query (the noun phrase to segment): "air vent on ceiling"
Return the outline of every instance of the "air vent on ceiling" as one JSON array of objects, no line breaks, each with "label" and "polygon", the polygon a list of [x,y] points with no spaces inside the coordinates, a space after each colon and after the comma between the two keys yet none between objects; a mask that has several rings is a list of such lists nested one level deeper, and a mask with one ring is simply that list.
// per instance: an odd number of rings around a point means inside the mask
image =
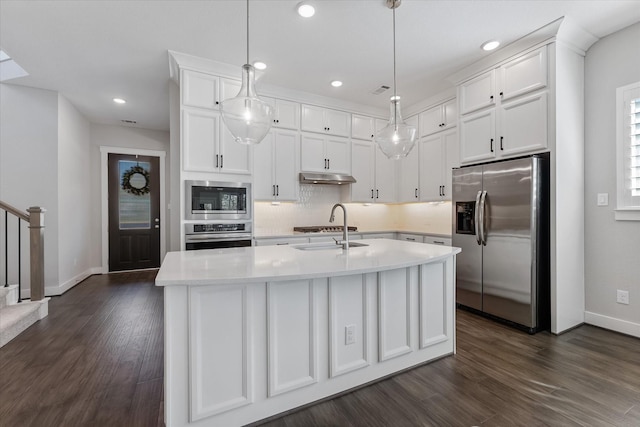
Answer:
[{"label": "air vent on ceiling", "polygon": [[131,120],[121,120],[122,123],[129,124],[137,124],[137,121]]},{"label": "air vent on ceiling", "polygon": [[371,92],[372,94],[377,95],[381,94],[387,90],[390,89],[390,86],[385,85],[381,85],[380,87]]}]

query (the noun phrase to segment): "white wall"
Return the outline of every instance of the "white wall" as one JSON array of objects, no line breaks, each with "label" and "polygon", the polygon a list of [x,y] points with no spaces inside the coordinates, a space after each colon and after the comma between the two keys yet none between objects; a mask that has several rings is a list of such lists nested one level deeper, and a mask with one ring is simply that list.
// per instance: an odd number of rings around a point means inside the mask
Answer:
[{"label": "white wall", "polygon": [[[89,249],[91,250],[91,259],[98,259],[96,265],[100,265],[102,257],[101,240],[101,178],[100,174],[101,168],[101,158],[100,147],[104,146],[163,151],[167,152],[167,168],[165,188],[169,188],[171,174],[169,168],[169,132],[151,130],[129,127],[98,124],[93,123],[90,125],[91,131],[91,139],[90,158],[91,169],[90,174],[91,188],[90,203],[93,211],[90,227],[94,242]],[[163,218],[169,218],[166,208],[163,212]],[[166,236],[170,235],[169,231]]]},{"label": "white wall", "polygon": [[[0,83],[0,200],[10,204],[19,209],[24,210],[31,206],[40,206],[46,208],[45,221],[45,270],[44,275],[45,287],[58,284],[58,225],[59,221],[57,180],[58,174],[57,154],[58,126],[58,96],[56,92]],[[23,289],[28,289],[28,267],[23,272]],[[23,241],[23,253],[28,255],[28,235]],[[24,261],[28,261],[28,256],[23,256]],[[4,255],[0,262],[4,265]]]},{"label": "white wall", "polygon": [[91,218],[101,212],[90,203],[92,191],[90,184],[90,122],[81,115],[67,99],[60,95],[58,99],[58,151],[57,155],[58,169],[57,185],[58,189],[59,235],[58,249],[59,281],[60,293],[74,285],[91,274],[92,268],[99,266],[99,260],[92,258],[89,248],[96,243],[89,231]]},{"label": "white wall", "polygon": [[[585,96],[586,100],[585,123],[585,203],[585,238],[586,322],[640,337],[640,264],[638,256],[640,252],[640,221],[616,221],[613,216],[616,203],[616,156],[615,101],[617,88],[640,80],[640,22],[599,40],[588,50],[585,60]],[[616,289],[628,290],[630,294],[630,305],[616,304]],[[596,206],[597,193],[609,193],[609,205],[605,207]]]}]

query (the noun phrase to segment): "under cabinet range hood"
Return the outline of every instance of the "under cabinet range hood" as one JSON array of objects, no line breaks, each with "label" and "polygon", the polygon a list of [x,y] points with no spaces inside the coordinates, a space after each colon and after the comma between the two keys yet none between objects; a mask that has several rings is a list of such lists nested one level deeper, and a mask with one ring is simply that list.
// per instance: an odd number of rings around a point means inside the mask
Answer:
[{"label": "under cabinet range hood", "polygon": [[330,184],[335,185],[356,183],[356,180],[353,176],[344,174],[321,173],[301,172],[299,175],[299,179],[300,183],[311,184]]}]

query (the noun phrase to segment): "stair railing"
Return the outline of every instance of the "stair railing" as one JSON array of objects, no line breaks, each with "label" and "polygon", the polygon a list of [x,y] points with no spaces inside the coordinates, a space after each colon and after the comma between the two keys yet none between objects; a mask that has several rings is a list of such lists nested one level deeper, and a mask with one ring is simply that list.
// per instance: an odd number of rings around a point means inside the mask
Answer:
[{"label": "stair railing", "polygon": [[31,301],[38,301],[44,299],[44,214],[46,210],[40,207],[31,207],[24,212],[4,202],[0,201],[0,209],[4,210],[5,214],[5,240],[4,244],[5,254],[5,287],[9,287],[9,274],[8,241],[9,231],[8,216],[10,214],[18,219],[18,239],[17,243],[18,263],[18,301],[21,301],[21,240],[20,233],[22,220],[29,224],[30,236],[30,297]]}]

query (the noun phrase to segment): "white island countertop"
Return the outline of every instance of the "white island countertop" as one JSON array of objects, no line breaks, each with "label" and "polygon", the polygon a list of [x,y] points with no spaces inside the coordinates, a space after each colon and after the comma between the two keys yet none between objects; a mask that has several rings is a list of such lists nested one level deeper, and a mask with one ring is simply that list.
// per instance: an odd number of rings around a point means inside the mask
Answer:
[{"label": "white island countertop", "polygon": [[300,250],[295,247],[308,245],[269,246],[192,251],[171,252],[166,255],[155,281],[157,286],[185,285],[209,285],[307,279],[330,276],[340,276],[373,272],[413,266],[443,260],[461,252],[460,248],[384,239],[356,240],[368,246],[354,247],[344,251],[341,247],[319,250]]}]

